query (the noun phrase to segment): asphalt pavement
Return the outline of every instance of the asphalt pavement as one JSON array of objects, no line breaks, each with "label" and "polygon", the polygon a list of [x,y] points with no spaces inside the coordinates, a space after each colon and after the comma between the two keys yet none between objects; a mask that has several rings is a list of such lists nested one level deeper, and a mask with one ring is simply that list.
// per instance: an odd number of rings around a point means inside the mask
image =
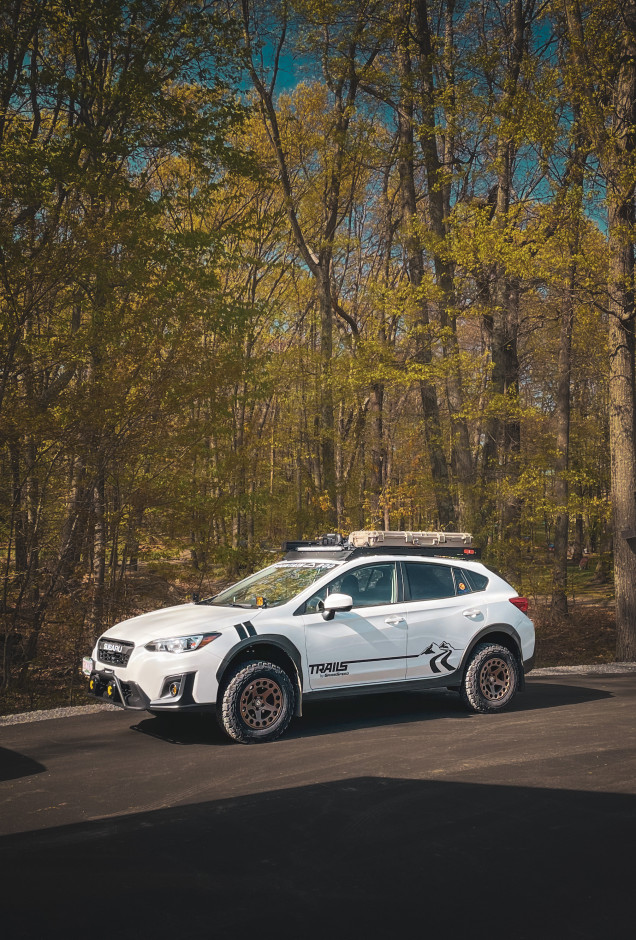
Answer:
[{"label": "asphalt pavement", "polygon": [[246,747],[228,742],[209,718],[164,718],[115,710],[0,727],[0,926],[5,937],[172,938],[402,937],[424,935],[464,938],[635,938],[636,932],[633,847],[636,843],[636,674],[626,675],[564,675],[531,677],[510,711],[494,716],[468,715],[453,692],[408,693],[310,705],[284,738],[272,744]]}]

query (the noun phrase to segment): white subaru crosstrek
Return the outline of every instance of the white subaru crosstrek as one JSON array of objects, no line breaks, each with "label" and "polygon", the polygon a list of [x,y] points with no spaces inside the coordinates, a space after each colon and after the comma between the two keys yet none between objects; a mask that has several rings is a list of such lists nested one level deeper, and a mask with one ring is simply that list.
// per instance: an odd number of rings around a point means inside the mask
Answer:
[{"label": "white subaru crosstrek", "polygon": [[503,710],[524,685],[524,676],[532,667],[535,643],[534,626],[526,614],[528,603],[506,581],[475,559],[477,552],[466,533],[370,533],[353,533],[348,542],[290,543],[286,558],[255,573],[213,597],[147,613],[119,623],[104,633],[82,665],[92,694],[127,709],[148,710],[151,714],[213,710],[227,735],[243,743],[271,741],[285,732],[293,715],[301,715],[303,701],[349,696],[369,692],[445,688],[459,691],[466,706],[477,713]]}]

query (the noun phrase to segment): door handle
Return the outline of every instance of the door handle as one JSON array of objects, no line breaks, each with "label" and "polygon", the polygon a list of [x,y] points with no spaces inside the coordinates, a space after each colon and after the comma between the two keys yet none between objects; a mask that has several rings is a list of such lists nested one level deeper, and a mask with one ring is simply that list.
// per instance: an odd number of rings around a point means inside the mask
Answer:
[{"label": "door handle", "polygon": [[482,611],[477,608],[470,608],[463,611],[463,615],[469,619],[473,619],[474,620],[478,619],[483,616]]},{"label": "door handle", "polygon": [[396,626],[402,624],[406,624],[406,618],[402,616],[396,615],[394,616],[388,617],[385,619],[385,623]]}]

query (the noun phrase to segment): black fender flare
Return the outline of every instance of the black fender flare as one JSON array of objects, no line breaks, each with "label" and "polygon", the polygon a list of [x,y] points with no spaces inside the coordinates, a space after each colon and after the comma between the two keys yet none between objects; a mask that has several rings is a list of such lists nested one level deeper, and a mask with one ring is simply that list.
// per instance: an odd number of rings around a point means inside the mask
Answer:
[{"label": "black fender flare", "polygon": [[240,641],[236,644],[226,653],[217,670],[216,677],[220,687],[224,674],[234,659],[244,650],[253,650],[257,652],[259,646],[273,646],[277,647],[286,654],[293,664],[295,674],[291,677],[294,683],[296,691],[296,697],[295,716],[302,716],[303,675],[302,668],[302,658],[299,650],[286,636],[278,634],[256,634]]},{"label": "black fender flare", "polygon": [[463,679],[468,662],[473,651],[477,644],[484,641],[492,634],[505,634],[511,638],[514,642],[515,650],[519,666],[519,690],[523,691],[525,684],[525,675],[522,651],[521,639],[517,631],[510,624],[497,623],[488,625],[478,632],[471,640],[464,651],[457,672]]}]

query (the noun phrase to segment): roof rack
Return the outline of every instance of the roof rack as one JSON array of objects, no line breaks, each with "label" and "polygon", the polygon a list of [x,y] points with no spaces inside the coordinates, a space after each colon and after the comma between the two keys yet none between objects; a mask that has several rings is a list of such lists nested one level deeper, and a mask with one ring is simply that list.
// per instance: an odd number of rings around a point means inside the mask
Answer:
[{"label": "roof rack", "polygon": [[351,533],[346,541],[341,535],[332,533],[311,541],[298,540],[285,542],[283,546],[287,560],[309,559],[346,560],[366,555],[390,554],[447,557],[459,557],[475,560],[481,557],[480,549],[472,545],[472,534],[464,532],[421,532],[377,530],[362,530]]}]

